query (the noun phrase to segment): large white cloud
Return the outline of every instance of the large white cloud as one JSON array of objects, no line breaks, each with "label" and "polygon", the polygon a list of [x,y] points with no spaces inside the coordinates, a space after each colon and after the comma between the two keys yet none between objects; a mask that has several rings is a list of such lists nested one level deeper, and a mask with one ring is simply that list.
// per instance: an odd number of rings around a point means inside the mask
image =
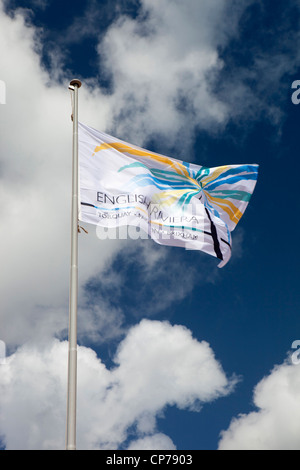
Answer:
[{"label": "large white cloud", "polygon": [[219,450],[300,450],[299,436],[300,432],[300,405],[299,400],[300,378],[300,367],[288,361],[284,363],[274,367],[270,374],[261,380],[255,388],[253,402],[256,410],[247,414],[241,414],[236,418],[233,419],[228,429],[222,432],[221,439],[219,445]]},{"label": "large white cloud", "polygon": [[[112,77],[113,89],[112,102],[119,132],[141,141],[155,133],[160,135],[165,149],[172,148],[176,141],[179,145],[177,156],[190,145],[195,125],[207,129],[227,119],[227,107],[214,96],[210,88],[210,78],[223,66],[218,56],[217,48],[224,40],[223,18],[226,7],[226,0],[196,2],[192,0],[182,2],[175,2],[171,0],[155,1],[143,0],[141,13],[137,20],[123,15],[110,27],[98,48],[107,72]],[[231,26],[234,31],[234,20]],[[168,135],[168,140],[163,139]]]},{"label": "large white cloud", "polygon": [[[156,425],[156,416],[168,405],[175,405],[181,408],[200,409],[200,405],[227,394],[232,390],[236,380],[227,378],[209,345],[204,341],[200,342],[193,338],[191,332],[182,326],[156,321],[143,320],[140,324],[133,327],[120,345],[114,360],[115,366],[108,370],[92,350],[84,347],[79,347],[78,356],[78,398],[77,445],[79,449],[117,448],[130,437],[133,441],[129,444],[129,448],[165,448],[170,449],[175,447],[170,438],[158,432]],[[67,343],[54,340],[42,346],[24,345],[6,360],[6,364],[1,365],[0,386],[0,433],[7,449],[63,449],[65,436],[66,385]]]},{"label": "large white cloud", "polygon": [[[0,107],[0,176],[2,239],[0,255],[3,268],[0,286],[1,306],[1,337],[8,345],[19,344],[31,338],[43,340],[44,335],[52,335],[66,328],[68,321],[68,294],[70,254],[70,213],[72,132],[70,99],[67,80],[64,86],[49,82],[49,77],[40,64],[39,41],[34,28],[25,26],[21,13],[9,18],[0,8],[0,31],[1,79],[5,81],[7,94],[6,104]],[[103,242],[106,250],[99,251],[99,240],[93,235],[80,238],[80,252],[86,262],[81,263],[80,278],[81,284],[107,260],[121,244]],[[97,111],[87,90],[83,90],[82,100],[92,117]],[[100,124],[105,114],[104,109],[98,118]]]}]

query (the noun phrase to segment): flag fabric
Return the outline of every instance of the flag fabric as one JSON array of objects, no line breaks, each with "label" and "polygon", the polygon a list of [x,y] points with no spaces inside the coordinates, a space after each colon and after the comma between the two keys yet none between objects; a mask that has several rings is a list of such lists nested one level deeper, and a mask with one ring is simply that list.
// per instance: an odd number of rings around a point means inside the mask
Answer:
[{"label": "flag fabric", "polygon": [[146,150],[79,123],[78,127],[79,163],[79,220],[108,229],[124,226],[135,226],[159,244],[184,247],[188,249],[203,251],[221,260],[219,267],[225,266],[231,255],[231,233],[244,213],[256,185],[258,170],[257,164],[228,165],[210,168],[178,160]]}]

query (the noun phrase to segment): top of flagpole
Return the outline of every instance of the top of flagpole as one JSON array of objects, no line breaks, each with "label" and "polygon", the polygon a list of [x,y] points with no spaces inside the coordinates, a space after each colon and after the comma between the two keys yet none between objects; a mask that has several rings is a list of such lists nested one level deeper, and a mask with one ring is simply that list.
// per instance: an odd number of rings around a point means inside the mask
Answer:
[{"label": "top of flagpole", "polygon": [[[69,84],[69,90],[73,91],[74,93],[75,89],[76,88],[78,92],[78,90],[81,86],[82,84],[80,80],[78,79],[72,79]],[[71,97],[72,108],[71,121],[73,121],[73,101]]]},{"label": "top of flagpole", "polygon": [[78,79],[74,79],[70,81],[70,85],[73,86],[78,86],[76,87],[80,88],[82,84],[80,80]]}]

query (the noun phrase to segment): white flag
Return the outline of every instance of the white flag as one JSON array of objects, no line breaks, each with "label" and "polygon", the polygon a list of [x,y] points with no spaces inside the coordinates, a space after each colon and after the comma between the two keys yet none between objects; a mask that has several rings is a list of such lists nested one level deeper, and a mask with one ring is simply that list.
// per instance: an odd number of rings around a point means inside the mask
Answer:
[{"label": "white flag", "polygon": [[159,244],[184,247],[188,249],[201,250],[220,259],[219,267],[225,266],[231,255],[231,233],[243,214],[253,192],[257,179],[258,165],[232,165],[210,168],[181,161],[152,152],[128,143],[79,123],[79,178],[80,194],[79,200],[79,220],[107,228],[115,228],[125,225],[138,227]]}]

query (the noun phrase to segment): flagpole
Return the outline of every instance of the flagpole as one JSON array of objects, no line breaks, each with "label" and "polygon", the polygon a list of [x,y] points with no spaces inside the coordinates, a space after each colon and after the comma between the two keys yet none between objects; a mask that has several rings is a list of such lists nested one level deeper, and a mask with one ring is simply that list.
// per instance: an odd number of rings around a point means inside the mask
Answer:
[{"label": "flagpole", "polygon": [[73,112],[72,116],[73,124],[73,148],[72,171],[72,202],[71,225],[71,255],[70,278],[69,318],[69,338],[68,361],[68,379],[67,402],[67,415],[66,438],[66,450],[76,450],[76,404],[77,382],[77,309],[78,287],[78,90],[82,84],[79,80],[75,79],[70,82],[69,88],[73,91]]}]

